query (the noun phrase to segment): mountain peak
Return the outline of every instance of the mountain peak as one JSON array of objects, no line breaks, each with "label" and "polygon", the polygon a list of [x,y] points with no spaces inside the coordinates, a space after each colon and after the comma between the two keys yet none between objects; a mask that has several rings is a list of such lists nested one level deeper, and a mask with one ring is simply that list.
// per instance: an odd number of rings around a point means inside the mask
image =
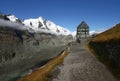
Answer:
[{"label": "mountain peak", "polygon": [[37,32],[40,32],[41,30],[44,31],[42,30],[48,31],[55,34],[60,35],[69,35],[70,33],[71,32],[67,29],[66,29],[63,27],[57,25],[53,22],[50,20],[46,20],[42,17],[41,16],[39,17],[35,19],[36,18],[32,19],[27,19],[22,22],[27,26],[28,26]]},{"label": "mountain peak", "polygon": [[42,16],[39,16],[38,19],[43,20],[44,20]]},{"label": "mountain peak", "polygon": [[36,32],[40,32],[49,33],[57,35],[68,35],[72,33],[67,29],[58,25],[53,22],[49,20],[45,20],[42,16],[37,17],[39,18],[34,18],[26,19],[22,21],[14,15],[12,14],[7,15],[5,16],[7,17],[9,21],[14,22],[12,23],[16,22],[23,25],[22,26],[24,25],[26,28],[27,26],[28,31],[30,29]]},{"label": "mountain peak", "polygon": [[10,21],[16,22],[17,19],[18,21],[18,19],[15,15],[11,14],[7,15],[7,17],[8,17]]}]

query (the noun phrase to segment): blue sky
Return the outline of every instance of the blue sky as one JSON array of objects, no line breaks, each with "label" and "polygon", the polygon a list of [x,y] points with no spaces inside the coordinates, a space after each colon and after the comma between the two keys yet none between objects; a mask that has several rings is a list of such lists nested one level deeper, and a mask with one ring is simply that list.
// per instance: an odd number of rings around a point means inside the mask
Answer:
[{"label": "blue sky", "polygon": [[80,22],[84,20],[90,27],[90,30],[102,30],[107,29],[118,23],[120,23],[120,0],[1,0],[0,3],[0,11],[6,14],[7,14],[11,13],[15,15],[19,18],[21,19],[36,18],[40,16],[41,16],[45,19],[50,20],[61,26],[62,26],[70,30],[71,31],[75,31],[77,26],[81,23]]}]

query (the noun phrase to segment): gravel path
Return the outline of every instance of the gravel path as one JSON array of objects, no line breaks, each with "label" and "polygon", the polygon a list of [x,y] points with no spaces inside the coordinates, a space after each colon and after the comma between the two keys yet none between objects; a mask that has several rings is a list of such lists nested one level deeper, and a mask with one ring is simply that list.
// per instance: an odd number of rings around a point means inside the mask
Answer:
[{"label": "gravel path", "polygon": [[51,75],[53,76],[47,81],[117,81],[113,76],[107,69],[104,65],[99,62],[92,54],[79,44],[73,44],[71,48],[71,52],[70,53],[65,59],[63,63],[63,64],[60,65],[56,67],[53,71]]}]

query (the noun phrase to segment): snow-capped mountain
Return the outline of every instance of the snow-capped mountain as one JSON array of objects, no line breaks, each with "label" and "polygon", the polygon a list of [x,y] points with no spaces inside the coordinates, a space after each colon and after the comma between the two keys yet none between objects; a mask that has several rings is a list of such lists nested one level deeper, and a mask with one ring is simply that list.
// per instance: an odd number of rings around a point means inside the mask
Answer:
[{"label": "snow-capped mountain", "polygon": [[42,17],[38,17],[40,18],[34,19],[30,18],[32,19],[27,19],[23,21],[23,24],[30,27],[31,28],[37,31],[37,28],[46,29],[45,27],[44,20]]},{"label": "snow-capped mountain", "polygon": [[11,14],[12,15],[7,15],[7,17],[8,17],[10,21],[16,22],[18,19],[17,17]]},{"label": "snow-capped mountain", "polygon": [[48,19],[45,23],[48,29],[53,32],[58,34],[59,35],[69,35],[70,33],[70,31],[69,30],[62,27],[58,25],[57,25],[51,21],[49,20]]},{"label": "snow-capped mountain", "polygon": [[10,15],[6,15],[9,20],[13,22],[17,22],[22,24],[22,21],[14,15],[12,14],[8,14]]},{"label": "snow-capped mountain", "polygon": [[34,31],[38,32],[42,30],[46,30],[58,35],[69,35],[70,33],[70,31],[62,27],[57,25],[53,22],[49,20],[45,20],[41,17],[39,17],[35,19],[27,19],[22,22],[27,26],[28,26],[34,30]]},{"label": "snow-capped mountain", "polygon": [[22,21],[14,15],[10,14],[11,15],[7,15],[7,17],[10,21],[14,22],[18,22],[25,25],[27,27],[31,30],[35,32],[45,32],[54,34],[59,35],[68,35],[72,33],[67,29],[55,24],[55,23],[49,20],[46,20],[41,17],[41,16],[37,18],[34,18],[26,19],[23,21]]},{"label": "snow-capped mountain", "polygon": [[68,35],[72,33],[67,29],[57,25],[57,29],[61,32],[58,34]]}]

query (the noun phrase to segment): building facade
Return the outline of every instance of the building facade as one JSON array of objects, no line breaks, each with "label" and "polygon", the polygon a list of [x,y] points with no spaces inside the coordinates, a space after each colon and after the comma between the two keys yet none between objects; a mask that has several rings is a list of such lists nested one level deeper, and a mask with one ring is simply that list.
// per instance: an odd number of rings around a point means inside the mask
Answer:
[{"label": "building facade", "polygon": [[86,38],[89,37],[89,26],[84,22],[86,21],[82,21],[78,26],[77,28],[76,39]]}]

